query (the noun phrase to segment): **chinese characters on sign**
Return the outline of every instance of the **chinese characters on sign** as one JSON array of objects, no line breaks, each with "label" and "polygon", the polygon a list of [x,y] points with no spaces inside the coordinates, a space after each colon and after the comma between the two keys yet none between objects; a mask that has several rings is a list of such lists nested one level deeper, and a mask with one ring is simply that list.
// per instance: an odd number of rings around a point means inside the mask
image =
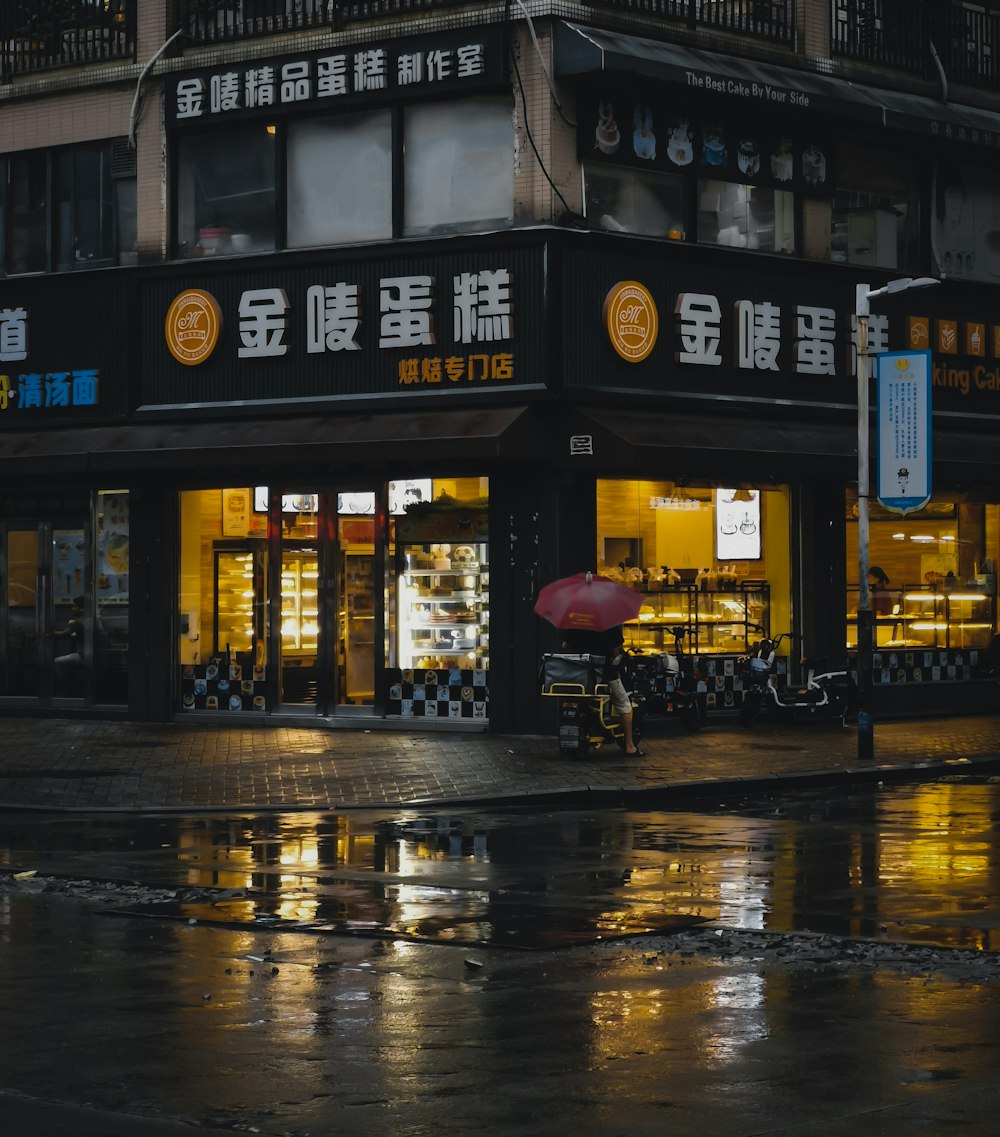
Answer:
[{"label": "chinese characters on sign", "polygon": [[[734,304],[732,362],[739,369],[765,371],[790,370],[803,375],[855,374],[856,368],[857,328],[853,316],[849,357],[840,367],[837,359],[837,318],[835,309],[803,304],[796,305],[790,316],[794,333],[789,361],[781,359],[783,309],[775,303],[740,300]],[[719,299],[713,294],[679,293],[674,306],[679,349],[675,354],[677,363],[719,367],[726,361],[723,345],[723,315]],[[869,326],[869,342],[873,352],[884,351],[888,344],[888,321],[885,315],[872,315]]]},{"label": "chinese characters on sign", "polygon": [[879,502],[886,508],[904,515],[924,506],[931,496],[931,359],[929,351],[905,353],[886,353],[878,357],[878,439],[879,445],[877,494]]},{"label": "chinese characters on sign", "polygon": [[398,95],[453,83],[464,84],[485,80],[497,53],[492,33],[481,33],[470,43],[468,30],[461,39],[441,35],[266,61],[237,61],[207,73],[178,77],[166,96],[170,125],[179,126],[240,113],[330,105],[349,97],[375,94]]},{"label": "chinese characters on sign", "polygon": [[[451,278],[451,341],[457,346],[499,343],[514,339],[510,271],[506,268],[459,272]],[[435,346],[439,342],[435,317],[443,291],[433,276],[423,275],[380,277],[378,284],[377,348],[381,349],[415,349]],[[304,351],[309,355],[362,351],[363,311],[375,309],[375,305],[364,306],[361,286],[343,279],[332,284],[310,283],[304,289]],[[278,286],[243,289],[238,302],[238,359],[253,360],[288,356],[293,347],[294,305],[285,288]],[[513,353],[507,352],[452,353],[404,358],[395,363],[399,385],[448,382],[507,381],[514,379]],[[168,347],[180,362],[191,363],[191,359],[180,358],[172,345],[171,320],[166,321]],[[183,307],[185,335],[195,331],[188,305]],[[170,311],[191,294],[190,290],[172,301]]]},{"label": "chinese characters on sign", "polygon": [[[98,370],[92,368],[41,372],[25,371],[15,375],[0,373],[0,412],[96,405],[98,400]],[[29,314],[23,307],[0,309],[0,364],[24,361],[28,356],[27,322]]]}]

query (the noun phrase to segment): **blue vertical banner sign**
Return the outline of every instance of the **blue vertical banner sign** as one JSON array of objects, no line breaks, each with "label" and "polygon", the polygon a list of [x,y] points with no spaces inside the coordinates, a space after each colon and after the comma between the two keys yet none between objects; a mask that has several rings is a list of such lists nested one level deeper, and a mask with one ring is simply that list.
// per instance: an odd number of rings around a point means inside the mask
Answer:
[{"label": "blue vertical banner sign", "polygon": [[931,370],[931,351],[881,353],[877,358],[877,432],[878,438],[877,499],[884,508],[903,515],[920,509],[929,501],[932,491]]}]

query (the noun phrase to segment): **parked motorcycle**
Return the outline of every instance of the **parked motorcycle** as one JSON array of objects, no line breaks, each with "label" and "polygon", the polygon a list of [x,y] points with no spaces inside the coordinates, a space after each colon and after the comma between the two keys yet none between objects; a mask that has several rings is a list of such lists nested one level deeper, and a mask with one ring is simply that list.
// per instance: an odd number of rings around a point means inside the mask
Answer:
[{"label": "parked motorcycle", "polygon": [[753,644],[748,654],[739,660],[740,672],[744,687],[739,717],[742,726],[752,726],[763,711],[791,718],[839,719],[843,722],[845,715],[854,701],[855,685],[848,670],[820,670],[821,660],[802,660],[806,678],[802,685],[782,688],[778,685],[775,664],[778,648],[783,640],[792,640],[790,633],[782,633],[773,638],[764,636]]},{"label": "parked motorcycle", "polygon": [[631,687],[637,697],[642,700],[645,713],[649,715],[676,715],[688,731],[700,730],[703,720],[703,707],[697,691],[696,661],[684,651],[683,641],[688,630],[683,626],[675,626],[669,630],[674,638],[674,653],[647,653],[640,651],[630,651],[627,656],[627,665],[632,677]]},{"label": "parked motorcycle", "polygon": [[[581,757],[611,741],[624,750],[625,742],[622,722],[612,703],[608,684],[604,679],[604,657],[592,655],[562,654],[546,654],[543,658],[540,677],[542,695],[556,699],[559,749],[563,752]],[[621,673],[632,704],[632,737],[637,747],[642,736],[645,704],[644,698],[632,689],[630,670],[626,661]]]}]

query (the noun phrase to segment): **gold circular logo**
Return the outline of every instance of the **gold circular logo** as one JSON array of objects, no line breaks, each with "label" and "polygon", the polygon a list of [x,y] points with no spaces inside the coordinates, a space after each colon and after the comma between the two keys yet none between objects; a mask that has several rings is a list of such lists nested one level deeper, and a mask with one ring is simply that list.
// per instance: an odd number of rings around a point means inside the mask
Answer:
[{"label": "gold circular logo", "polygon": [[221,331],[222,315],[217,300],[209,293],[195,288],[177,295],[171,303],[165,319],[165,337],[170,352],[177,361],[185,365],[194,366],[208,360],[215,348]]},{"label": "gold circular logo", "polygon": [[645,359],[653,349],[658,335],[658,316],[656,306],[651,294],[645,286],[635,281],[618,282],[609,292],[604,303],[603,317],[611,343],[617,353],[627,362],[638,363]]}]

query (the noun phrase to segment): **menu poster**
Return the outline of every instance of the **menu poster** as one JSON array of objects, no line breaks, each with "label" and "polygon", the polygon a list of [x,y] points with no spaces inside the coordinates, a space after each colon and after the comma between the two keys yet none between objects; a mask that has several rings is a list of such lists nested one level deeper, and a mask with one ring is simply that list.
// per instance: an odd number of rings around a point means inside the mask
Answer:
[{"label": "menu poster", "polygon": [[717,558],[722,561],[757,560],[761,559],[761,525],[760,494],[759,490],[731,489],[720,488],[715,491],[716,542]]},{"label": "menu poster", "polygon": [[127,492],[102,495],[102,510],[99,516],[97,538],[97,596],[99,605],[118,604],[127,604],[129,596],[129,500]]},{"label": "menu poster", "polygon": [[248,486],[244,488],[223,488],[222,495],[223,535],[229,537],[244,537],[249,534],[251,513],[253,504],[252,491]]},{"label": "menu poster", "polygon": [[52,577],[53,583],[53,596],[55,603],[70,603],[74,597],[83,594],[83,587],[85,556],[85,538],[82,530],[57,530],[53,532],[54,560]]}]

